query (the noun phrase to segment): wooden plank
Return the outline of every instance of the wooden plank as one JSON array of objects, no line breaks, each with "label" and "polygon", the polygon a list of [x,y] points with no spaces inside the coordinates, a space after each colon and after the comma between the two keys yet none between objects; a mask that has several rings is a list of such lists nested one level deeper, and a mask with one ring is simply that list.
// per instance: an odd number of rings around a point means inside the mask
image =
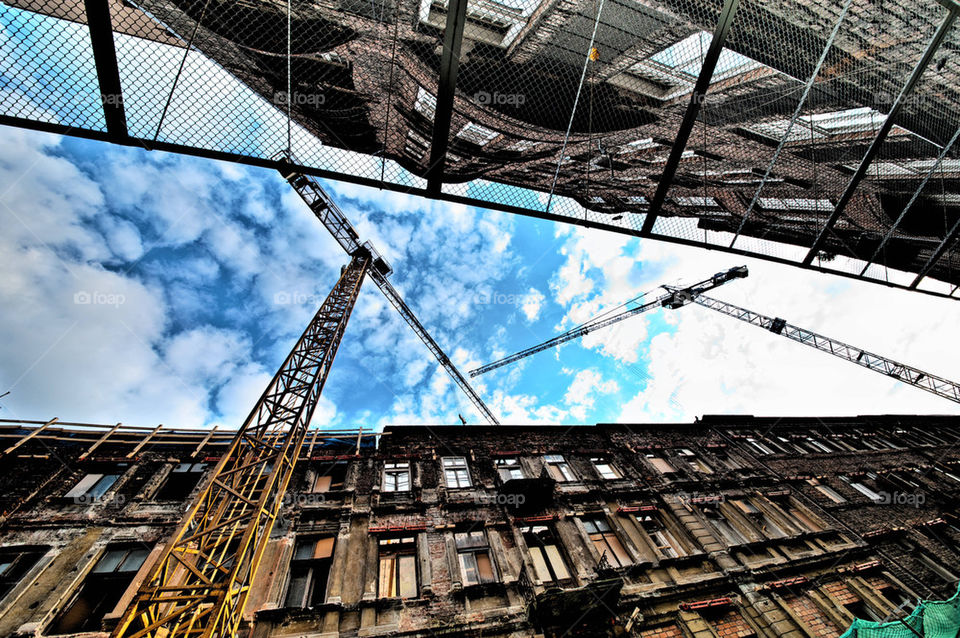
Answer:
[{"label": "wooden plank", "polygon": [[55,417],[19,440],[19,441],[5,450],[0,456],[1,457],[11,453],[36,436],[58,421],[58,418]]},{"label": "wooden plank", "polygon": [[220,426],[214,426],[209,432],[203,440],[199,443],[197,447],[191,455],[191,458],[195,458],[199,455],[200,451],[204,448],[211,439],[216,432]]},{"label": "wooden plank", "polygon": [[133,458],[153,437],[161,428],[163,424],[158,424],[131,452],[126,455],[126,458]]},{"label": "wooden plank", "polygon": [[118,430],[122,424],[118,422],[109,431],[104,434],[89,448],[82,454],[80,455],[79,460],[84,460],[102,444],[109,438],[109,436]]}]

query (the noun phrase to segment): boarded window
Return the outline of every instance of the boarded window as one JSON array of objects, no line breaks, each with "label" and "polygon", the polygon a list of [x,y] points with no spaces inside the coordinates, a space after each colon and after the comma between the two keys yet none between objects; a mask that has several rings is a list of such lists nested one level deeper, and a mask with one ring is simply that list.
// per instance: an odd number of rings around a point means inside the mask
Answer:
[{"label": "boarded window", "polygon": [[546,455],[544,459],[547,465],[548,472],[553,479],[558,482],[567,482],[577,480],[568,463],[562,455]]},{"label": "boarded window", "polygon": [[379,563],[378,596],[382,598],[415,598],[418,594],[416,563],[416,545],[414,537],[397,537],[393,538],[380,538],[378,542],[379,548]]},{"label": "boarded window", "polygon": [[310,493],[324,493],[343,489],[348,464],[340,462],[341,463],[318,463],[312,466],[308,473],[308,487],[307,491]]},{"label": "boarded window", "polygon": [[316,606],[325,603],[326,587],[332,560],[335,537],[311,537],[297,538],[290,566],[290,577],[284,603],[286,607],[305,608]]},{"label": "boarded window", "polygon": [[646,455],[646,458],[655,469],[662,474],[671,474],[677,472],[667,461],[660,457],[653,455]]},{"label": "boarded window", "polygon": [[495,571],[491,557],[486,535],[483,531],[469,531],[471,532],[456,533],[454,536],[464,585],[471,585],[494,582],[496,578]]}]

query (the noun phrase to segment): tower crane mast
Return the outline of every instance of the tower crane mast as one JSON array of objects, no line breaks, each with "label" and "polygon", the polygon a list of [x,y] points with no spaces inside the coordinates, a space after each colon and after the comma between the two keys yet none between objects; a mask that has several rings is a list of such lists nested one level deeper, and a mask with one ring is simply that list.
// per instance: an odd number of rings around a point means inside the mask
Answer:
[{"label": "tower crane mast", "polygon": [[[348,254],[352,254],[361,246],[358,233],[337,205],[314,178],[291,169],[282,173],[284,177]],[[499,425],[499,421],[459,370],[420,322],[398,292],[387,279],[387,275],[373,268],[369,275],[390,303],[396,309],[479,412],[490,424]],[[361,244],[376,256],[374,263],[381,258],[369,241]]]}]

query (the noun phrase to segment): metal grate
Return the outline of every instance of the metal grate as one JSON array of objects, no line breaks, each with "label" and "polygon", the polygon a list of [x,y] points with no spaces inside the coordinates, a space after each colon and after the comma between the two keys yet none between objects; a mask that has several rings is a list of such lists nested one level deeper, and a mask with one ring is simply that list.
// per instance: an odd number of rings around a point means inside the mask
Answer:
[{"label": "metal grate", "polygon": [[[94,11],[89,30],[83,0],[10,0],[0,8],[0,122],[265,165],[281,150],[299,157],[304,172],[680,243],[701,245],[956,298],[960,276],[960,146],[955,142],[960,125],[960,35],[953,23],[959,7],[951,0],[802,0],[787,4],[765,0],[144,0],[109,2],[111,30]],[[102,94],[115,80],[123,95]]]}]

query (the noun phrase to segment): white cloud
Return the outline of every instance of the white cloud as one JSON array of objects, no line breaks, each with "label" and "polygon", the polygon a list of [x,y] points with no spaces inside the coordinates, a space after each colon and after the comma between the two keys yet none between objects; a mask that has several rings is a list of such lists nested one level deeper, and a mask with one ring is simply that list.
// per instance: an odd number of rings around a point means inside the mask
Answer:
[{"label": "white cloud", "polygon": [[604,380],[602,376],[598,371],[588,368],[576,373],[573,380],[570,384],[564,397],[564,402],[569,408],[570,415],[580,422],[585,422],[595,405],[597,396],[617,393],[620,389],[618,383],[613,380]]},{"label": "white cloud", "polygon": [[520,308],[527,322],[531,323],[538,318],[546,297],[537,289],[532,286],[523,297]]}]

